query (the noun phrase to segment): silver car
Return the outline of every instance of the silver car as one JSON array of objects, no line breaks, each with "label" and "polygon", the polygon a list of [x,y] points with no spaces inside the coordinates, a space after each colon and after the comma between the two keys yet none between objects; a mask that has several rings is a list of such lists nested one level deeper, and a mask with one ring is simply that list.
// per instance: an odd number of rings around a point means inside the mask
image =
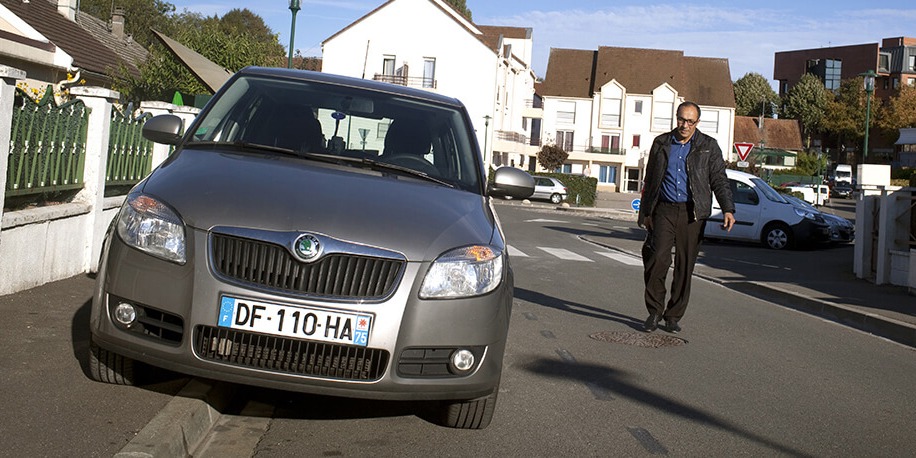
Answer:
[{"label": "silver car", "polygon": [[562,182],[555,178],[539,176],[534,176],[535,184],[535,190],[531,197],[533,199],[541,199],[548,200],[554,204],[558,204],[567,198],[567,188]]},{"label": "silver car", "polygon": [[432,401],[444,426],[478,429],[489,425],[497,397],[513,297],[513,277],[504,236],[490,202],[490,196],[525,198],[533,192],[533,179],[524,171],[508,168],[498,171],[489,188],[471,120],[460,101],[425,91],[325,74],[281,69],[246,68],[230,79],[181,137],[181,120],[169,114],[153,118],[144,126],[144,135],[153,141],[175,145],[175,153],[130,192],[106,235],[91,312],[90,370],[96,380],[119,384],[135,384],[134,361],[207,378],[286,390],[356,398]]}]

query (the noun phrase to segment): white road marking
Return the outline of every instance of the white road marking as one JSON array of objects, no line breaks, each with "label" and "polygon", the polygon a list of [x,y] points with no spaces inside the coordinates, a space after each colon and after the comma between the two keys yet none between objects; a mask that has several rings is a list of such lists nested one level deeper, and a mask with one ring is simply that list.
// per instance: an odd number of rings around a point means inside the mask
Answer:
[{"label": "white road marking", "polygon": [[531,220],[527,220],[524,222],[531,222],[550,223],[567,223],[568,221],[559,220],[543,219],[533,219]]},{"label": "white road marking", "polygon": [[527,254],[517,249],[513,246],[511,245],[507,245],[507,248],[510,256],[515,257],[529,257]]},{"label": "white road marking", "polygon": [[553,248],[543,247],[537,247],[537,248],[550,254],[556,257],[564,260],[579,261],[590,262],[594,262],[590,259],[585,257],[568,250],[564,249]]},{"label": "white road marking", "polygon": [[606,257],[627,265],[636,266],[642,266],[643,264],[641,259],[628,255],[620,253],[600,251],[595,251],[596,254]]}]

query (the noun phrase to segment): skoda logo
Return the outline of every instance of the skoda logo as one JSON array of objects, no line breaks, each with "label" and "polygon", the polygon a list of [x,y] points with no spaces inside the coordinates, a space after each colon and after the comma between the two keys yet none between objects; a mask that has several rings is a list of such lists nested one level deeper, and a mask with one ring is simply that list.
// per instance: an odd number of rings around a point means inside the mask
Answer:
[{"label": "skoda logo", "polygon": [[318,238],[310,234],[306,234],[299,237],[295,243],[295,252],[303,261],[309,261],[318,257],[321,252],[322,246]]}]

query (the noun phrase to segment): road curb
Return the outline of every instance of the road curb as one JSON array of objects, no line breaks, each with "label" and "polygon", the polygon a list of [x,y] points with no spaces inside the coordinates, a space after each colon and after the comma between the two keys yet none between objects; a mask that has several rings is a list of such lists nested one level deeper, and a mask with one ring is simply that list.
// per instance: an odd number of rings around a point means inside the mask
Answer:
[{"label": "road curb", "polygon": [[232,384],[194,378],[131,440],[131,441],[113,457],[120,458],[147,458],[173,456],[190,456],[202,442],[217,423],[231,398]]},{"label": "road curb", "polygon": [[907,346],[916,348],[916,326],[887,317],[860,311],[843,305],[805,296],[794,292],[774,288],[768,285],[758,282],[726,282],[701,275],[697,276],[754,297],[827,319]]}]

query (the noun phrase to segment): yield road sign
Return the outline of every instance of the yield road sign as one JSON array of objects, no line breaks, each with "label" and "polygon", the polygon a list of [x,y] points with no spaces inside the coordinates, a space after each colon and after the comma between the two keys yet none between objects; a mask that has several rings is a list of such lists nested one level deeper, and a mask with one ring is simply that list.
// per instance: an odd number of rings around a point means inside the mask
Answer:
[{"label": "yield road sign", "polygon": [[749,143],[735,143],[734,146],[738,154],[739,160],[743,162],[746,161],[747,158],[754,145],[755,144]]}]

